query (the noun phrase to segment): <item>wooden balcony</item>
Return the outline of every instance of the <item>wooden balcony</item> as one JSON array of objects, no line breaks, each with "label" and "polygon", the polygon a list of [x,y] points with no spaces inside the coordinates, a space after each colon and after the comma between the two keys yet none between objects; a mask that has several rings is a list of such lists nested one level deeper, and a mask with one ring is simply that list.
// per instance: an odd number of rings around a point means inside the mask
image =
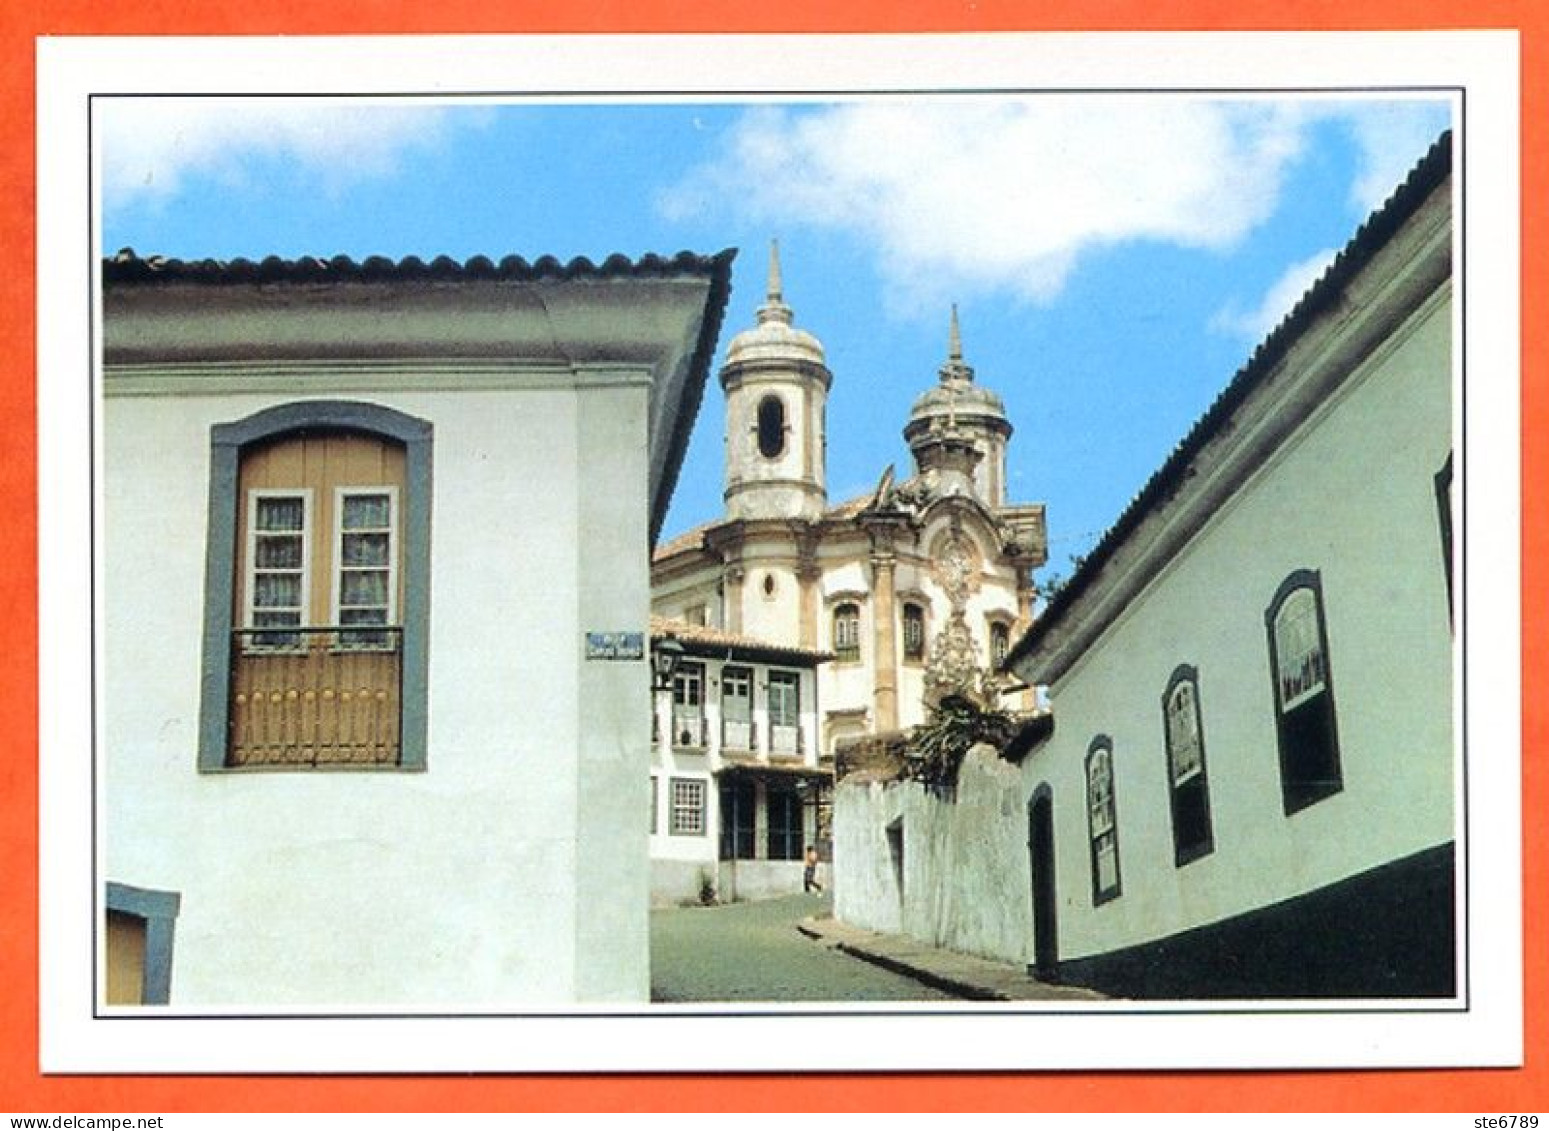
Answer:
[{"label": "wooden balcony", "polygon": [[228,762],[231,767],[378,766],[396,764],[400,758],[402,630],[396,627],[329,627],[241,629],[233,633]]}]

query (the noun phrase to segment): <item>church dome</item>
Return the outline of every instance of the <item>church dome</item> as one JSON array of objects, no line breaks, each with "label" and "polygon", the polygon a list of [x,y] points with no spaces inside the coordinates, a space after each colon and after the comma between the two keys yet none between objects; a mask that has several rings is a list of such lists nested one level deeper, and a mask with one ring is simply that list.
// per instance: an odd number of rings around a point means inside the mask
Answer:
[{"label": "church dome", "polygon": [[925,432],[950,426],[973,424],[1009,434],[1011,428],[1002,399],[991,390],[975,383],[973,368],[964,361],[957,311],[954,305],[951,317],[949,356],[940,369],[938,384],[924,392],[915,400],[905,432],[906,437],[912,438]]},{"label": "church dome", "polygon": [[757,310],[757,325],[734,335],[728,347],[725,365],[731,367],[753,363],[806,363],[826,368],[824,348],[815,336],[792,325],[793,311],[783,300],[778,245],[772,245],[766,302]]}]

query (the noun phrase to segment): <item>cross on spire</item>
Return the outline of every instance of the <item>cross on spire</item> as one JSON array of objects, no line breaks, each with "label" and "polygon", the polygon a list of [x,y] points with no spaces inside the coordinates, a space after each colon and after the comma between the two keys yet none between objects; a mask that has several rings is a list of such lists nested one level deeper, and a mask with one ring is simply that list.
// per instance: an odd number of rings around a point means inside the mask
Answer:
[{"label": "cross on spire", "polygon": [[938,371],[942,384],[950,384],[956,382],[972,382],[974,378],[973,368],[964,362],[961,334],[957,304],[953,303],[951,307],[949,334],[948,358]]},{"label": "cross on spire", "polygon": [[773,321],[788,324],[792,321],[792,310],[783,300],[783,289],[779,253],[778,239],[771,239],[766,296],[766,302],[757,310],[757,317],[760,324]]}]

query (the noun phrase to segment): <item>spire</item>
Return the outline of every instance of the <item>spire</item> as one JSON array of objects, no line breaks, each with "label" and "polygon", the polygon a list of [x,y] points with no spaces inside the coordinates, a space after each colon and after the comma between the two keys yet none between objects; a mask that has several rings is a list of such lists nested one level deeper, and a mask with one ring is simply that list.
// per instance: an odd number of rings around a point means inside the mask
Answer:
[{"label": "spire", "polygon": [[791,308],[784,303],[778,241],[772,238],[771,242],[766,299],[765,303],[757,311],[758,323],[764,324],[772,321],[790,325],[792,318]]},{"label": "spire", "polygon": [[948,358],[938,371],[941,382],[946,385],[955,382],[973,382],[975,370],[964,362],[961,335],[957,304],[951,305]]}]

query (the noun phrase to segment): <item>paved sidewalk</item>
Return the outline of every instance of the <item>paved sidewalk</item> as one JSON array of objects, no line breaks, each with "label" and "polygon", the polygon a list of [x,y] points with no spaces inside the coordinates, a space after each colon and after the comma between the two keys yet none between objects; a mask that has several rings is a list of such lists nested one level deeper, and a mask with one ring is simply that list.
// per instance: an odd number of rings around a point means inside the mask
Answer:
[{"label": "paved sidewalk", "polygon": [[1106,996],[1083,987],[1054,985],[1037,981],[1022,967],[935,948],[902,936],[874,932],[847,925],[829,916],[804,918],[796,926],[802,934],[826,946],[905,975],[965,999],[987,1001],[1102,1001]]}]

